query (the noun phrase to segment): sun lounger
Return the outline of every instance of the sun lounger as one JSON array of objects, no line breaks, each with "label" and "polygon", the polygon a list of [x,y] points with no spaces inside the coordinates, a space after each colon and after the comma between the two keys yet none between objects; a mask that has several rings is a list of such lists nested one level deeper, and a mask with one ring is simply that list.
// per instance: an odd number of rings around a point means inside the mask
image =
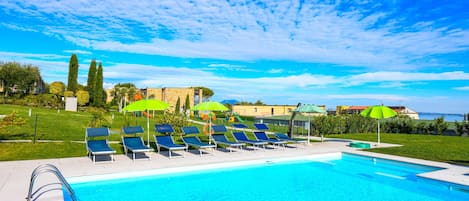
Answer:
[{"label": "sun lounger", "polygon": [[[108,145],[108,139],[110,135],[109,129],[107,128],[87,128],[85,134],[85,139],[88,156],[90,157],[92,156],[93,163],[96,163],[96,155],[110,155],[111,159],[111,163],[112,162],[114,161],[113,154],[117,152]],[[98,140],[93,138],[98,138],[100,137],[104,137],[107,139],[100,139]]]},{"label": "sun lounger", "polygon": [[[218,144],[224,145],[231,148],[237,148],[242,149],[243,146],[245,146],[245,143],[241,143],[237,142],[229,141],[224,134],[213,134],[212,137],[214,141],[216,146],[220,145]],[[232,152],[232,149],[229,149],[230,152]]]},{"label": "sun lounger", "polygon": [[225,133],[227,132],[227,128],[223,125],[212,125],[212,129],[214,133],[220,134],[221,133]]},{"label": "sun lounger", "polygon": [[169,124],[156,124],[155,127],[155,131],[162,134],[167,135],[169,135],[175,132],[173,127]]},{"label": "sun lounger", "polygon": [[237,124],[232,124],[232,127],[237,128],[243,129],[247,129],[248,128],[245,124],[235,123]]},{"label": "sun lounger", "polygon": [[[173,139],[171,136],[167,135],[163,136],[154,136],[155,140],[155,143],[157,147],[158,153],[160,153],[161,147],[167,149],[168,149],[170,160],[172,157],[172,151],[183,150],[187,150],[187,146],[182,145],[178,144],[175,144]],[[184,153],[183,152],[183,157],[185,157]]]},{"label": "sun lounger", "polygon": [[257,130],[266,131],[264,130],[269,130],[268,126],[266,124],[262,123],[258,123],[254,124],[254,126]]},{"label": "sun lounger", "polygon": [[288,141],[287,141],[276,139],[269,138],[265,132],[263,131],[255,131],[254,134],[257,139],[257,140],[266,142],[275,146],[276,144],[278,148],[280,146],[286,147],[285,146],[286,143],[287,145]]},{"label": "sun lounger", "polygon": [[283,133],[276,133],[274,134],[277,139],[286,141],[291,142],[297,144],[301,144],[306,145],[308,141],[307,140],[299,139],[290,138],[289,136]]},{"label": "sun lounger", "polygon": [[238,131],[236,132],[232,132],[232,133],[234,137],[237,142],[241,142],[244,143],[249,144],[255,147],[261,147],[265,148],[265,145],[269,143],[267,142],[256,140],[251,140],[247,138],[246,134],[242,131]]},{"label": "sun lounger", "polygon": [[216,148],[216,145],[210,144],[205,143],[201,141],[200,140],[198,137],[193,136],[191,137],[183,137],[182,139],[186,145],[187,147],[191,146],[199,150],[200,156],[202,156],[202,149],[207,149],[214,148],[212,149]]},{"label": "sun lounger", "polygon": [[[145,145],[141,136],[135,136],[139,133],[143,133],[144,132],[142,127],[138,126],[133,126],[131,127],[124,127],[123,130],[124,135],[122,137],[123,146],[125,154],[128,154],[129,151],[132,152],[132,160],[135,161],[135,154],[138,153],[152,152],[154,150],[153,149]],[[149,154],[147,159],[151,160],[151,156]],[[134,135],[132,136],[124,136],[126,135]]]},{"label": "sun lounger", "polygon": [[185,135],[194,134],[200,134],[200,133],[199,129],[195,126],[189,126],[187,127],[182,127],[182,130]]}]

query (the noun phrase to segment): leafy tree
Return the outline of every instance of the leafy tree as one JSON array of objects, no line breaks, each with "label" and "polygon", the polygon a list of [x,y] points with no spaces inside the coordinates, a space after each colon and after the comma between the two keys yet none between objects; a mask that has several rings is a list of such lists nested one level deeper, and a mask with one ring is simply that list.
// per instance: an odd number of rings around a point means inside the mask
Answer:
[{"label": "leafy tree", "polygon": [[99,65],[96,76],[95,87],[93,91],[94,95],[93,100],[93,105],[97,107],[99,107],[103,106],[104,100],[103,101],[104,96],[103,91],[103,70],[102,63],[99,63]]},{"label": "leafy tree", "polygon": [[261,101],[262,100],[258,100],[253,104],[256,105],[267,105]]},{"label": "leafy tree", "polygon": [[194,88],[197,94],[200,88],[201,90],[202,88],[202,92],[203,94],[202,95],[204,100],[206,100],[213,96],[214,94],[213,90],[210,90],[212,89],[206,87],[198,86],[199,87],[194,87]]},{"label": "leafy tree", "polygon": [[175,107],[175,113],[180,113],[180,97],[178,97]]},{"label": "leafy tree", "polygon": [[76,55],[77,54],[72,54],[72,55],[69,62],[69,70],[68,77],[67,90],[70,91],[76,92],[78,85],[78,80],[77,82],[78,74],[78,66],[79,68],[78,59]]},{"label": "leafy tree", "polygon": [[22,65],[18,63],[14,62],[7,62],[9,63],[0,64],[0,81],[4,88],[4,96],[8,97],[10,93],[15,92],[20,94],[21,96],[35,91],[36,85],[43,81],[38,68],[31,65]]},{"label": "leafy tree", "polygon": [[120,84],[121,83],[117,84],[116,84],[111,92],[111,96],[112,95],[114,100],[117,102],[119,111],[121,111],[127,100],[133,100],[135,99],[135,95],[137,92],[137,90],[134,84],[130,83],[126,83]]},{"label": "leafy tree", "polygon": [[74,97],[74,92],[72,91],[65,91],[64,93],[64,97]]},{"label": "leafy tree", "polygon": [[90,64],[90,68],[89,69],[87,83],[86,89],[88,92],[91,99],[92,99],[93,95],[93,91],[95,87],[96,76],[97,72],[96,65],[96,61],[97,60],[93,59]]},{"label": "leafy tree", "polygon": [[446,122],[445,121],[444,117],[439,117],[433,120],[433,125],[435,126],[435,130],[440,134],[442,135],[446,131],[448,127],[448,123]]},{"label": "leafy tree", "polygon": [[88,92],[83,90],[80,90],[76,92],[77,100],[78,105],[83,106],[89,103],[90,96]]},{"label": "leafy tree", "polygon": [[58,98],[58,96],[62,96],[64,93],[65,89],[65,85],[64,83],[59,81],[56,81],[51,83],[49,89],[49,93],[56,95]]}]

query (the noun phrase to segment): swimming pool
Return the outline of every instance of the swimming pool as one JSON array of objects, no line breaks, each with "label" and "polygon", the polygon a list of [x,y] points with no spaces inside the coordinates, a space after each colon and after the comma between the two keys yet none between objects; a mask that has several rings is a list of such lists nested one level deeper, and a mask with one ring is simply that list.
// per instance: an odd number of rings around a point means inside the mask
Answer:
[{"label": "swimming pool", "polygon": [[[344,200],[380,200],[384,201],[409,200],[469,200],[469,193],[466,187],[453,187],[448,183],[432,181],[415,176],[420,173],[438,170],[439,168],[418,165],[382,159],[378,159],[346,153],[317,158],[286,159],[269,161],[256,161],[219,165],[215,168],[208,166],[187,167],[177,169],[142,172],[137,175],[119,174],[77,178],[68,179],[79,200],[84,201],[118,201],[169,200],[173,201],[184,200],[200,201],[205,200],[223,201],[234,200]],[[191,168],[196,170],[188,172]]]}]

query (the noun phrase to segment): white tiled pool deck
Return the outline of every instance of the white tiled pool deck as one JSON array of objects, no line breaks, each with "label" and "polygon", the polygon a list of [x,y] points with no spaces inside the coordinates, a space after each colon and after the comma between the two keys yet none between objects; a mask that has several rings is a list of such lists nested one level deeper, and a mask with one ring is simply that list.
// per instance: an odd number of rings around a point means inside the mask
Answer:
[{"label": "white tiled pool deck", "polygon": [[[152,160],[141,159],[133,162],[130,157],[123,155],[116,155],[114,163],[106,162],[100,162],[94,165],[88,157],[39,160],[0,162],[0,200],[24,200],[27,195],[30,176],[34,168],[41,164],[45,164],[49,163],[58,167],[66,178],[75,177],[127,172],[135,172],[146,170],[211,164],[252,160],[269,160],[277,158],[317,155],[329,153],[333,153],[348,152],[414,163],[445,168],[445,169],[433,172],[421,174],[420,176],[459,184],[469,186],[469,176],[465,175],[469,173],[469,168],[437,162],[373,153],[361,151],[348,147],[348,141],[333,140],[321,143],[313,143],[308,146],[299,146],[299,148],[290,148],[274,150],[239,151],[230,153],[225,150],[215,150],[212,155],[208,154],[201,156],[196,152],[186,153],[184,158],[180,157],[176,157],[169,159],[166,152],[159,154],[155,152],[151,153]],[[60,191],[53,191],[38,200],[63,200]],[[49,174],[45,174],[36,181],[38,185],[50,182],[58,182]],[[383,143],[379,147],[397,146]]]}]

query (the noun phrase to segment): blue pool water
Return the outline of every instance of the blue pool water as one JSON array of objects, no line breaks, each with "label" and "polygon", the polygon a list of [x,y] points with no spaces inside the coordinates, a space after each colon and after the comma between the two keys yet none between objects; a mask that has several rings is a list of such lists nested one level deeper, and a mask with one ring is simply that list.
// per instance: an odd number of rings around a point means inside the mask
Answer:
[{"label": "blue pool water", "polygon": [[344,200],[377,201],[390,201],[409,200],[422,201],[445,200],[469,200],[469,192],[460,188],[452,187],[447,183],[431,181],[417,177],[416,174],[438,170],[438,168],[410,164],[349,154],[344,154],[339,158],[317,160],[301,160],[256,164],[252,165],[187,172],[171,173],[129,178],[112,179],[90,182],[72,183],[71,185],[80,201],[132,201],[165,200],[177,201],[182,200],[200,201],[205,200],[215,201],[276,200],[288,201],[307,200],[337,201]]}]

